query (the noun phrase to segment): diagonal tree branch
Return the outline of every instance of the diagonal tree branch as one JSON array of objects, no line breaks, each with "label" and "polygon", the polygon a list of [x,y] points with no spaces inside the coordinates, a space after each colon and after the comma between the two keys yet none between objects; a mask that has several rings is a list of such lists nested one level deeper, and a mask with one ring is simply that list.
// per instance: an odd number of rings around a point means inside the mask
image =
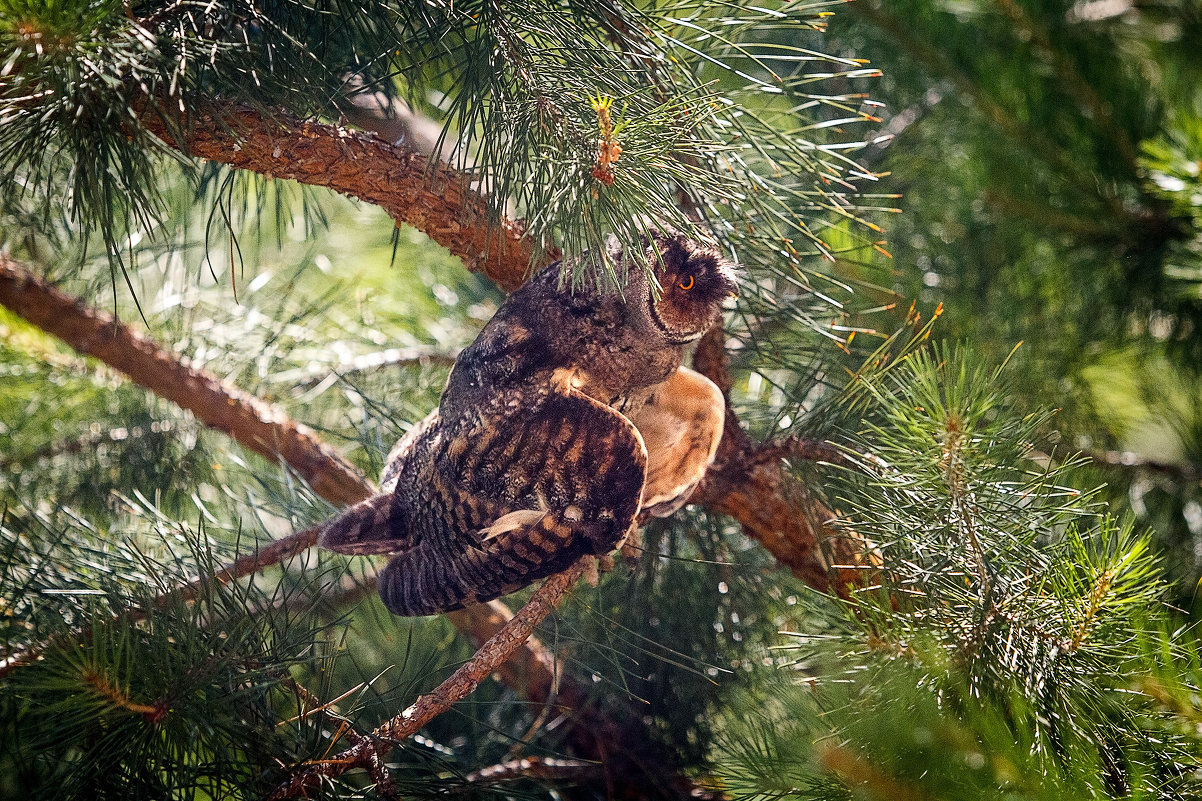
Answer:
[{"label": "diagonal tree branch", "polygon": [[275,178],[293,179],[308,185],[322,186],[381,207],[398,222],[411,225],[462,258],[470,270],[482,272],[504,289],[511,290],[520,285],[531,268],[549,263],[551,254],[540,252],[516,223],[497,217],[467,176],[423,154],[389,143],[373,135],[313,121],[301,121],[281,115],[269,118],[249,105],[214,102],[183,120],[186,141],[177,142],[170,127],[154,114],[144,114],[140,120],[147,130],[184,153]]},{"label": "diagonal tree branch", "polygon": [[331,759],[318,762],[303,769],[268,796],[269,801],[274,801],[306,794],[322,777],[333,778],[355,767],[370,768],[375,760],[396,742],[414,735],[428,722],[474,691],[477,686],[503,663],[532,634],[533,630],[558,604],[570,588],[583,573],[592,557],[586,556],[563,572],[549,577],[515,616],[500,630],[479,648],[472,658],[430,693],[420,697],[411,705],[354,745]]},{"label": "diagonal tree branch", "polygon": [[132,380],[188,410],[209,427],[228,434],[248,448],[268,458],[285,460],[320,495],[335,504],[350,505],[370,496],[373,490],[350,464],[323,443],[309,427],[291,421],[283,412],[204,371],[191,368],[178,357],[104,313],[87,309],[71,297],[50,286],[10,258],[0,254],[0,303],[30,322],[71,345],[80,354],[92,356],[129,376]]}]

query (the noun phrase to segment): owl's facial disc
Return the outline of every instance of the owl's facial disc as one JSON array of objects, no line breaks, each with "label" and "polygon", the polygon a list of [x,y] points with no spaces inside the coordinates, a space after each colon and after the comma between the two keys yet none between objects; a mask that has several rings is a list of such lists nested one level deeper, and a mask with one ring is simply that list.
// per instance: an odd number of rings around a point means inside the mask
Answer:
[{"label": "owl's facial disc", "polygon": [[656,257],[655,274],[662,291],[657,299],[652,292],[648,294],[649,315],[654,324],[668,341],[681,344],[696,340],[719,320],[724,300],[737,296],[734,268],[714,251],[700,246],[682,236],[657,237],[654,250]]}]

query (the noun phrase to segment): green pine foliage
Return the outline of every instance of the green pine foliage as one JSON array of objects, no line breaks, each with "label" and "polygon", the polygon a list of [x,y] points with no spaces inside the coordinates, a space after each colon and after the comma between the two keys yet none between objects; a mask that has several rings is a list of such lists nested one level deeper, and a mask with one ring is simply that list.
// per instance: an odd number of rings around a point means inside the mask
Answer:
[{"label": "green pine foliage", "polygon": [[872,91],[895,115],[878,129],[892,138],[862,156],[874,170],[890,173],[884,186],[903,194],[905,213],[889,225],[894,274],[889,286],[930,306],[944,303],[943,335],[969,339],[991,361],[1001,361],[1020,340],[1015,382],[1037,404],[1061,410],[1039,448],[1064,456],[1082,449],[1132,464],[1081,476],[1082,484],[1107,483],[1107,501],[1135,510],[1141,525],[1152,526],[1183,589],[1175,602],[1190,606],[1199,571],[1198,465],[1202,463],[1198,360],[1200,323],[1199,171],[1202,149],[1197,130],[1202,111],[1199,68],[1202,10],[1196,0],[1104,3],[1032,0],[956,3],[876,0],[849,4],[833,21],[831,40],[846,54],[868,54],[884,74]]},{"label": "green pine foliage", "polygon": [[[864,217],[881,204],[857,186],[872,179],[850,156],[862,143],[827,140],[824,130],[873,119],[854,84],[877,73],[857,59],[832,58],[813,48],[830,2],[787,3],[777,8],[703,3],[636,6],[548,2],[511,9],[491,3],[368,3],[281,4],[263,12],[252,4],[98,4],[79,1],[50,6],[12,3],[0,8],[0,45],[8,53],[0,158],[5,182],[21,186],[39,214],[49,214],[65,182],[72,227],[99,230],[110,260],[125,265],[129,235],[157,235],[168,214],[159,184],[169,156],[139,118],[159,118],[174,136],[187,128],[187,113],[210,100],[240,101],[303,118],[336,116],[355,93],[380,91],[442,118],[455,143],[448,158],[481,174],[493,215],[514,210],[536,242],[556,242],[569,254],[601,246],[609,233],[631,243],[650,223],[695,232],[697,214],[733,249],[782,264],[781,272],[806,285],[812,279],[802,257],[864,247],[880,229]],[[602,180],[597,137],[621,145],[620,159]],[[816,91],[815,83],[836,80],[837,92]]]},{"label": "green pine foliage", "polygon": [[[221,797],[262,785],[264,774],[282,758],[299,758],[306,753],[301,732],[276,726],[289,704],[279,685],[303,663],[322,660],[322,632],[286,610],[293,591],[283,587],[266,592],[254,586],[214,588],[191,606],[178,599],[156,609],[154,597],[229,554],[211,549],[205,526],[189,527],[166,518],[145,499],[127,499],[129,528],[106,530],[67,507],[51,514],[5,512],[2,525],[4,554],[3,603],[9,620],[22,624],[6,631],[6,646],[47,645],[39,661],[22,668],[6,681],[2,741],[5,795],[26,791],[36,797]],[[123,619],[132,609],[150,609],[142,626]]]},{"label": "green pine foliage", "polygon": [[907,356],[904,365],[868,383],[874,408],[854,447],[873,454],[867,473],[850,472],[837,494],[849,529],[876,545],[879,566],[872,583],[840,600],[808,592],[801,599],[803,623],[777,651],[788,667],[775,684],[757,688],[725,718],[718,746],[721,783],[735,798],[936,798],[1061,799],[1094,797],[1197,798],[1198,739],[1190,727],[1196,700],[1184,700],[1193,679],[1175,671],[1197,657],[1196,637],[1171,628],[1160,564],[1147,539],[1113,520],[1091,495],[1062,484],[1072,465],[1040,463],[1030,441],[1047,422],[1046,415],[1024,414],[1007,400],[1007,382],[968,350],[933,348]]},{"label": "green pine foliage", "polygon": [[[737,799],[1198,798],[1200,656],[1196,635],[1165,600],[1189,595],[1180,558],[1168,560],[1063,448],[1050,448],[1054,430],[1091,425],[1089,366],[1072,362],[1087,343],[1147,338],[1152,311],[1173,316],[1166,364],[1191,347],[1193,240],[1154,236],[1168,215],[1189,233],[1196,223],[1196,112],[1142,99],[1136,76],[1159,61],[1162,98],[1181,98],[1195,86],[1185,53],[1197,13],[1142,3],[1136,36],[1116,24],[1072,22],[1059,4],[1022,3],[1021,12],[1056,35],[1023,38],[993,5],[722,3],[467,2],[0,2],[0,246],[79,297],[140,322],[154,340],[306,423],[373,478],[392,443],[435,406],[450,363],[504,299],[415,231],[394,228],[384,214],[277,181],[191,164],[148,134],[144,122],[156,116],[177,134],[207,101],[235,101],[282,119],[334,120],[355,94],[382,91],[445,123],[449,162],[477,177],[494,213],[522,218],[532,236],[576,253],[613,233],[630,240],[647,224],[710,229],[747,272],[738,309],[728,318],[734,409],[753,437],[827,436],[844,445],[843,466],[789,461],[792,475],[823,495],[877,565],[866,585],[838,598],[809,591],[728,520],[693,508],[647,527],[639,554],[573,594],[538,631],[573,681],[611,718],[643,730],[680,773]],[[446,618],[398,619],[353,588],[366,560],[313,551],[230,586],[205,586],[195,604],[153,599],[258,544],[324,520],[335,511],[295,476],[3,311],[0,329],[0,653],[38,655],[0,677],[0,795],[36,798],[263,798],[300,763],[327,758],[431,689],[474,652]],[[521,757],[576,758],[562,712],[491,680],[386,757],[400,797],[604,798],[610,787],[603,767],[490,779],[482,770]],[[869,131],[890,121],[864,93],[876,71],[861,56],[890,63],[880,90],[921,121],[885,150]],[[1052,240],[976,204],[989,191],[1018,205],[1051,199],[1060,216],[1036,212]],[[909,194],[887,266],[869,256],[897,188]],[[1115,114],[1092,118],[1062,85],[1072,62]],[[325,798],[380,798],[372,776],[358,770],[321,786]],[[951,301],[937,326],[906,310],[909,296]],[[599,140],[621,145],[610,184],[598,179]],[[923,344],[941,330],[980,341],[972,350]],[[1188,381],[1159,387],[1185,410],[1196,395]],[[824,36],[830,8],[855,25]],[[671,776],[656,775],[649,791],[675,796]],[[308,713],[307,693],[333,706]]]}]

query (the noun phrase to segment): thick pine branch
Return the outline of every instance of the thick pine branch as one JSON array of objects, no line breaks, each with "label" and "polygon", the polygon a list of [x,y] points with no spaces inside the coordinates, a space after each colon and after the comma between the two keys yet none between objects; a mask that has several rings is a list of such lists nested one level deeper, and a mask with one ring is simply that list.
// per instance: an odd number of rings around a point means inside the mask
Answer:
[{"label": "thick pine branch", "polygon": [[184,119],[185,142],[178,142],[160,118],[148,113],[141,118],[146,128],[172,146],[188,154],[271,177],[290,179],[309,185],[325,187],[383,208],[399,223],[410,224],[464,260],[469,269],[483,273],[509,292],[520,286],[530,269],[549,262],[548,254],[537,253],[530,239],[523,236],[520,226],[508,220],[492,220],[487,199],[474,188],[469,177],[425,155],[389,143],[373,135],[313,121],[302,121],[282,115],[269,118],[248,105],[212,103]]},{"label": "thick pine branch", "polygon": [[865,559],[865,544],[827,525],[837,516],[783,469],[780,457],[829,460],[830,449],[805,449],[784,452],[777,443],[764,444],[753,441],[743,429],[729,403],[731,382],[724,330],[716,327],[700,340],[694,355],[694,367],[717,384],[727,401],[725,428],[715,461],[691,500],[709,510],[736,518],[746,535],[758,541],[774,558],[809,585],[822,590],[846,593],[849,587],[864,584],[864,569],[872,567]]},{"label": "thick pine branch", "polygon": [[[0,254],[0,303],[30,322],[66,342],[80,354],[92,356],[129,376],[134,382],[191,411],[205,425],[225,433],[266,458],[284,461],[322,497],[337,505],[350,505],[371,496],[373,489],[346,460],[321,442],[309,427],[293,422],[279,409],[232,386],[205,371],[194,369],[144,336],[115,321],[110,315],[84,307],[77,300],[46,284],[11,258]],[[309,543],[296,548],[302,551]]]}]

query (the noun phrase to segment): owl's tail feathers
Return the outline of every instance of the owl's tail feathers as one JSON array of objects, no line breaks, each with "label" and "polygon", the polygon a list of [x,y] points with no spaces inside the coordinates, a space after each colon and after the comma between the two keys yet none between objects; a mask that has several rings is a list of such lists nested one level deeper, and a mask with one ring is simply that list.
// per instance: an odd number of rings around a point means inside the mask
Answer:
[{"label": "owl's tail feathers", "polygon": [[363,501],[349,508],[328,523],[318,536],[317,542],[319,546],[339,553],[359,555],[402,552],[412,548],[415,543],[404,514],[402,502],[390,491]]},{"label": "owl's tail feathers", "polygon": [[379,574],[378,587],[381,599],[386,607],[394,614],[405,616],[431,615],[456,610],[474,602],[490,600],[495,594],[482,597],[465,579],[462,562],[469,560],[479,551],[472,550],[453,556],[440,555],[433,552],[433,546],[427,541],[426,546],[419,546],[394,557]]}]

